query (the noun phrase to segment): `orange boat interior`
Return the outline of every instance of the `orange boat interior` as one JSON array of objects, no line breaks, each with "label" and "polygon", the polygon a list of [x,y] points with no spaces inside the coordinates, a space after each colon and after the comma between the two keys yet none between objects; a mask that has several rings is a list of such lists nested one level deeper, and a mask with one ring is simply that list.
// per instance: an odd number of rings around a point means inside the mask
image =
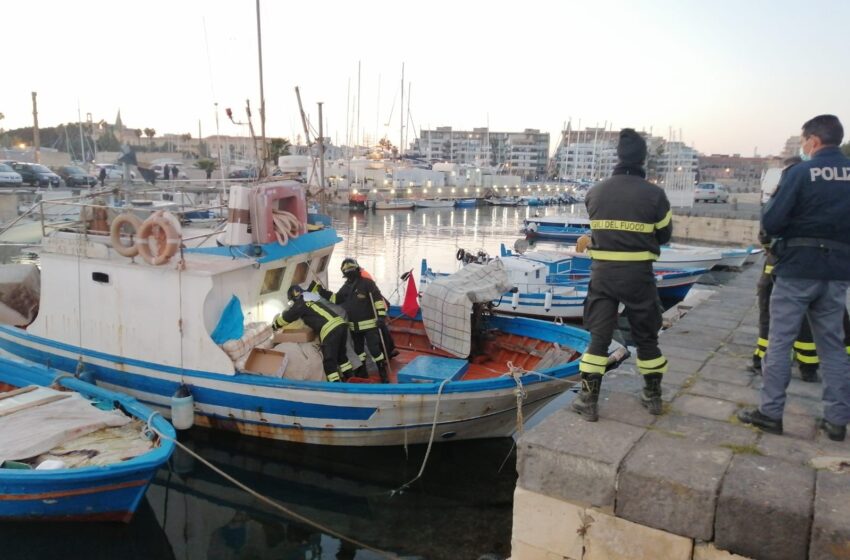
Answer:
[{"label": "orange boat interior", "polygon": [[[545,354],[555,347],[553,343],[529,337],[497,331],[489,331],[483,350],[471,359],[469,365],[460,381],[494,378],[509,372],[508,361],[517,367],[527,370],[533,370]],[[421,321],[400,316],[391,320],[388,325],[399,354],[390,360],[390,382],[397,383],[397,372],[419,356],[456,357],[431,345]],[[580,358],[580,352],[560,346],[560,350],[570,353],[567,362]],[[376,371],[371,367],[369,381],[380,382]]]}]

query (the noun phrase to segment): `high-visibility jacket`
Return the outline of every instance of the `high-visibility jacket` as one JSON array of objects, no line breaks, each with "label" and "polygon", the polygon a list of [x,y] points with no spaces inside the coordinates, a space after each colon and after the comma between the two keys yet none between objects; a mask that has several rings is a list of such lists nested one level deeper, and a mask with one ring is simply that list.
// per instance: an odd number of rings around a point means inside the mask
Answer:
[{"label": "high-visibility jacket", "polygon": [[672,235],[672,214],[669,202],[663,190],[647,181],[641,175],[620,173],[615,169],[615,174],[610,178],[597,184],[590,189],[586,197],[586,205],[590,221],[592,244],[588,252],[594,260],[607,261],[652,261],[660,257],[660,245],[668,243]]},{"label": "high-visibility jacket", "polygon": [[310,290],[314,291],[329,301],[342,306],[346,313],[351,330],[355,332],[377,328],[377,317],[385,316],[386,310],[382,294],[373,280],[361,276],[352,280],[348,279],[345,283],[335,294],[317,284],[311,284]]},{"label": "high-visibility jacket", "polygon": [[298,297],[293,302],[292,306],[287,310],[275,318],[274,324],[277,328],[281,328],[288,324],[296,321],[301,318],[307,326],[319,333],[320,340],[324,341],[325,337],[334,329],[342,325],[345,325],[346,321],[326,305],[319,301],[307,301],[302,297]]}]

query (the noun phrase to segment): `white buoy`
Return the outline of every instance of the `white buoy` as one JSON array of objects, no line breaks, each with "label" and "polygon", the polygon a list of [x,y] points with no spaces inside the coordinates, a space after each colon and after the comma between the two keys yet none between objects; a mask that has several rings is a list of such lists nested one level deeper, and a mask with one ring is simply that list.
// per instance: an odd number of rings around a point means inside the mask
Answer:
[{"label": "white buoy", "polygon": [[518,290],[514,292],[513,291],[511,302],[512,307],[514,310],[518,307],[519,301],[519,294]]},{"label": "white buoy", "polygon": [[552,307],[553,297],[553,293],[551,290],[546,292],[544,300],[544,311],[548,312],[549,311],[550,311]]},{"label": "white buoy", "polygon": [[194,400],[189,389],[186,385],[181,385],[171,399],[171,422],[175,429],[182,430],[188,429],[192,427],[194,422]]},{"label": "white buoy", "polygon": [[251,221],[250,216],[251,190],[250,188],[238,185],[233,185],[230,189],[228,215],[227,222],[221,241],[225,245],[243,245],[251,243],[252,237],[248,230]]}]

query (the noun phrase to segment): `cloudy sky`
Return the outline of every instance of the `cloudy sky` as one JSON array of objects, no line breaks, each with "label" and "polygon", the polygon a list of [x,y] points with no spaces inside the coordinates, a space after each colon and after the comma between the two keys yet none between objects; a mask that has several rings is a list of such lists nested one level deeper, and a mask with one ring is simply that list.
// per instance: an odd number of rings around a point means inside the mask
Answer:
[{"label": "cloudy sky", "polygon": [[[850,121],[850,76],[845,59],[850,3],[844,0],[787,1],[783,0],[605,0],[443,1],[303,1],[261,0],[268,135],[295,138],[301,131],[294,89],[297,84],[312,121],[317,125],[316,101],[324,101],[327,135],[342,144],[348,134],[367,140],[385,136],[398,144],[402,62],[411,88],[410,115],[414,130],[445,125],[460,128],[483,126],[502,131],[538,128],[552,133],[554,150],[558,131],[570,117],[574,127],[610,123],[616,128],[630,126],[666,136],[671,129],[705,153],[775,154],[808,117],[828,111]],[[149,0],[134,3],[101,0],[22,0],[4,2],[2,19],[3,65],[0,93],[1,128],[31,125],[31,91],[38,91],[40,122],[45,127],[77,119],[77,110],[111,122],[120,108],[125,125],[197,136],[199,120],[204,136],[215,132],[215,102],[219,102],[221,134],[247,134],[246,127],[229,123],[222,109],[232,107],[237,120],[244,120],[245,99],[259,106],[255,0]],[[357,127],[357,62],[361,64],[359,133]]]}]

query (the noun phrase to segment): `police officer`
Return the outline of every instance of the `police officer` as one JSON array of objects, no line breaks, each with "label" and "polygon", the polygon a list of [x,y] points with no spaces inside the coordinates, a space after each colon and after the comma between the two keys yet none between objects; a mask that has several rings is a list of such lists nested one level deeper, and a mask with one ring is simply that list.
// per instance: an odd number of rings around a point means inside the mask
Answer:
[{"label": "police officer", "polygon": [[761,228],[775,239],[771,248],[777,259],[773,272],[775,277],[770,303],[770,341],[763,365],[763,380],[759,407],[738,411],[738,418],[767,432],[781,434],[786,391],[791,375],[791,350],[804,315],[808,315],[820,360],[820,372],[823,379],[824,416],[819,425],[831,440],[845,440],[847,424],[850,420],[850,359],[845,350],[842,321],[850,278],[850,179],[850,159],[844,156],[839,146],[843,138],[843,126],[834,115],[819,115],[802,126],[801,151],[804,161],[790,168],[781,180],[777,193],[764,207]]},{"label": "police officer", "polygon": [[599,391],[608,360],[608,350],[616,324],[619,304],[623,303],[637,349],[637,365],[644,378],[645,387],[641,394],[641,402],[653,416],[661,414],[661,381],[668,365],[658,346],[658,332],[662,325],[661,311],[652,264],[660,254],[660,245],[668,242],[672,233],[672,215],[669,202],[663,190],[645,180],[644,164],[647,152],[645,139],[632,129],[622,129],[617,148],[618,162],[611,177],[591,188],[586,197],[586,205],[590,220],[592,244],[588,251],[592,259],[591,278],[584,309],[584,327],[591,332],[591,341],[579,364],[582,381],[581,391],[571,407],[587,421],[597,421]]},{"label": "police officer", "polygon": [[378,324],[379,308],[385,312],[383,296],[373,280],[362,276],[360,267],[356,260],[350,257],[344,259],[341,265],[341,271],[346,280],[342,287],[335,294],[317,284],[310,286],[323,297],[334,303],[342,306],[347,315],[355,351],[363,364],[358,371],[358,376],[365,376],[366,348],[377,366],[381,381],[385,384],[389,382],[386,357],[384,353],[382,340]]},{"label": "police officer", "polygon": [[351,375],[352,365],[346,357],[346,343],[348,334],[345,321],[325,304],[319,301],[317,296],[313,294],[305,294],[303,289],[297,285],[292,285],[286,293],[292,304],[289,309],[275,318],[272,324],[273,330],[278,330],[288,324],[301,319],[313,330],[319,333],[323,363],[324,372],[328,381],[333,382],[338,382]]}]

